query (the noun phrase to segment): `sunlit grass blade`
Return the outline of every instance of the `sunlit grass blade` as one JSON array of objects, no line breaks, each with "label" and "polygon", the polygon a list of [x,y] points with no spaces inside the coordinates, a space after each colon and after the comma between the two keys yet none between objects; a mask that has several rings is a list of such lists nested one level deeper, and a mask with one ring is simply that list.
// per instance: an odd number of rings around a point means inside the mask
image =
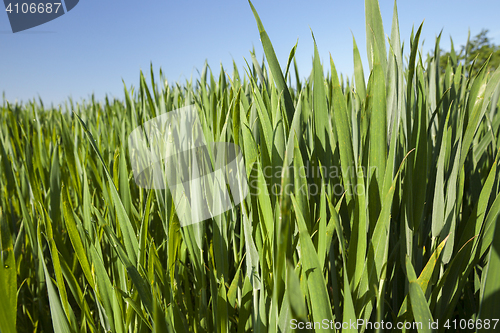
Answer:
[{"label": "sunlit grass blade", "polygon": [[[379,59],[382,71],[385,75],[387,64],[386,46],[385,35],[383,27],[379,4],[377,0],[365,0],[366,33],[367,39],[366,37],[369,66],[371,71],[374,68],[375,58]],[[375,49],[374,44],[378,44]]]},{"label": "sunlit grass blade", "polygon": [[285,104],[285,108],[287,113],[288,121],[289,123],[293,119],[294,109],[293,103],[291,99],[290,93],[286,85],[285,79],[282,72],[270,40],[258,15],[256,10],[250,0],[249,3],[256,19],[262,43],[271,72],[273,73],[274,81],[278,90],[279,95],[283,93]]}]

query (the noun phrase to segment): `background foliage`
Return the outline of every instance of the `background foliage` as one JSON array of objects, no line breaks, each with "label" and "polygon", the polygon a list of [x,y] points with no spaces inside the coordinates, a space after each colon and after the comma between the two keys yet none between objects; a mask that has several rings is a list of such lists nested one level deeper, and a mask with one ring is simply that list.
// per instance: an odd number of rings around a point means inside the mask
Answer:
[{"label": "background foliage", "polygon": [[470,41],[470,34],[465,46],[462,46],[458,56],[453,48],[453,41],[452,44],[452,50],[441,55],[440,61],[442,68],[442,73],[444,73],[448,60],[452,61],[454,63],[461,62],[468,70],[472,75],[476,75],[484,64],[488,62],[487,68],[489,71],[493,71],[500,66],[500,46],[494,44],[488,36],[489,30],[484,29],[472,39]]}]

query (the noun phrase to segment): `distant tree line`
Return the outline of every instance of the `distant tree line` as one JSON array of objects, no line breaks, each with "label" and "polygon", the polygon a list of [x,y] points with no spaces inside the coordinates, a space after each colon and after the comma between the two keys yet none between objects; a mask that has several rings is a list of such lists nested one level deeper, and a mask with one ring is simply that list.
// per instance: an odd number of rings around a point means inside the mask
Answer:
[{"label": "distant tree line", "polygon": [[452,51],[446,52],[441,51],[440,66],[443,74],[447,66],[449,60],[456,65],[460,63],[464,66],[467,74],[471,74],[474,76],[489,59],[486,71],[495,71],[500,65],[500,46],[493,44],[488,35],[489,30],[484,29],[472,39],[468,38],[467,44],[463,46],[457,55],[452,46]]}]

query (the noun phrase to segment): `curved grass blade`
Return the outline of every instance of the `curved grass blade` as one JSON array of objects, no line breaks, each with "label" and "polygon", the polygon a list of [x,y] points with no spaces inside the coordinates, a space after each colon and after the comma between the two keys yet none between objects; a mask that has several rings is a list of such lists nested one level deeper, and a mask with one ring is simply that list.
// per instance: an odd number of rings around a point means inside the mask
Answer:
[{"label": "curved grass blade", "polygon": [[410,260],[406,256],[406,268],[408,279],[410,284],[409,288],[410,300],[415,321],[419,333],[429,333],[433,330],[429,327],[429,323],[433,323],[433,319],[423,291],[420,285],[417,280],[416,275]]},{"label": "curved grass blade", "polygon": [[90,143],[102,164],[106,174],[110,188],[113,202],[115,207],[118,219],[119,225],[123,235],[125,247],[130,261],[136,264],[137,262],[138,248],[138,241],[133,227],[124,207],[112,178],[100,153],[96,145],[96,142],[86,125],[78,114],[74,113],[79,120]]},{"label": "curved grass blade", "polygon": [[316,251],[313,244],[303,217],[298,204],[293,195],[291,197],[294,209],[296,214],[299,231],[301,254],[301,260],[303,268],[303,273],[307,279],[309,294],[312,306],[311,310],[314,321],[333,320],[332,310],[323,274],[320,269],[321,268]]},{"label": "curved grass blade", "polygon": [[290,93],[286,85],[285,79],[282,72],[273,47],[268,35],[267,34],[255,8],[250,0],[248,1],[254,14],[258,27],[262,43],[267,60],[269,64],[270,71],[271,71],[278,91],[278,95],[283,94],[287,116],[287,121],[289,124],[293,120],[294,108]]}]

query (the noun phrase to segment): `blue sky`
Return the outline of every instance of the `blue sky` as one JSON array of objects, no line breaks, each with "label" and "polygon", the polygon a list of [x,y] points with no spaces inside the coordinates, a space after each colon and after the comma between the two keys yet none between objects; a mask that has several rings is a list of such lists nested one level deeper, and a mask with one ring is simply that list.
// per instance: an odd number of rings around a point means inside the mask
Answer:
[{"label": "blue sky", "polygon": [[[250,51],[254,46],[260,60],[263,53],[256,24],[247,0],[176,1],[82,0],[73,10],[55,20],[23,32],[12,34],[6,11],[0,14],[0,92],[4,92],[8,101],[25,100],[41,97],[45,104],[64,102],[70,96],[76,101],[89,98],[93,92],[100,101],[106,95],[123,99],[123,79],[127,85],[138,86],[139,70],[148,71],[151,61],[157,74],[161,67],[170,84],[176,81],[184,82],[192,76],[196,80],[206,60],[214,72],[219,74],[221,62],[230,73],[234,58],[242,74],[245,58],[250,62]],[[352,33],[356,39],[367,72],[365,32],[364,2],[359,0],[352,1],[286,0],[269,1],[255,0],[254,4],[270,37],[281,65],[285,66],[290,51],[298,38],[297,59],[300,77],[307,77],[311,69],[311,59],[314,51],[310,28],[314,33],[322,60],[327,65],[331,54],[339,72],[349,76],[353,76],[352,51]],[[401,38],[408,45],[412,26],[416,28],[425,19],[422,36],[425,41],[423,52],[432,49],[437,35],[443,29],[441,48],[450,49],[450,34],[457,48],[465,43],[469,28],[473,37],[484,28],[490,30],[489,36],[495,44],[500,44],[500,1],[493,0],[462,1],[458,0],[422,1],[399,0],[398,7]],[[390,35],[394,1],[381,1],[380,7],[386,34]]]}]

